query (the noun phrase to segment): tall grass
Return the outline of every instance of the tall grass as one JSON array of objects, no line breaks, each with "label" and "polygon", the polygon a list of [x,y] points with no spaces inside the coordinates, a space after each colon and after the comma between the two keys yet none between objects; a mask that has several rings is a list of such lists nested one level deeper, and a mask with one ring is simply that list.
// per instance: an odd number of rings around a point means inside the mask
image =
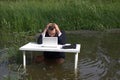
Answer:
[{"label": "tall grass", "polygon": [[61,29],[68,30],[78,30],[83,29],[96,30],[116,28],[120,28],[120,1],[118,0],[78,0],[34,0],[36,1],[32,0],[8,0],[4,1],[0,1],[0,28],[5,27],[6,22],[7,24],[13,32],[14,31],[20,32],[23,31],[30,31],[35,32],[40,30],[44,28],[46,24],[50,22],[54,22],[58,24],[59,25]]},{"label": "tall grass", "polygon": [[61,29],[68,30],[78,30],[82,29],[93,30],[100,30],[116,28],[120,28],[120,0],[77,0],[35,0],[0,0],[0,44],[2,45],[13,44],[9,46],[16,46],[16,44],[17,42],[17,45],[21,45],[22,42],[27,43],[28,37],[31,33],[33,34],[37,32],[42,30],[45,26],[46,24],[50,22],[54,22],[58,24],[59,25]]}]

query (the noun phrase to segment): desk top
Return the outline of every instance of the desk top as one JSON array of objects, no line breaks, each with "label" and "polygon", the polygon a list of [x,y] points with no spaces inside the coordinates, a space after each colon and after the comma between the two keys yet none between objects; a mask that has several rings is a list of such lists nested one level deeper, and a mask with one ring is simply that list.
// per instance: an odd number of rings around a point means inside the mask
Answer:
[{"label": "desk top", "polygon": [[[81,48],[80,44],[77,44],[75,49],[62,49],[62,47],[63,45],[57,45],[57,47],[44,47],[40,44],[38,44],[34,42],[30,42],[28,43],[23,46],[19,48],[19,50],[26,51],[46,51],[59,52],[67,52],[74,53],[78,52],[79,54],[80,50],[80,46]],[[66,44],[64,45],[69,45],[70,44]]]}]

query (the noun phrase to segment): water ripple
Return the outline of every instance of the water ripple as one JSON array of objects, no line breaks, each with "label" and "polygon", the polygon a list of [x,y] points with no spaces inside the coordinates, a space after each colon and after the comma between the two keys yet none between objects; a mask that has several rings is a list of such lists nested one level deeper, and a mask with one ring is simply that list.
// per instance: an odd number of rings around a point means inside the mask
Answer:
[{"label": "water ripple", "polygon": [[105,64],[101,61],[103,60],[97,59],[93,60],[89,58],[83,58],[85,59],[81,59],[80,64],[80,75],[82,79],[88,80],[92,80],[93,79],[98,80],[107,73],[107,70]]}]

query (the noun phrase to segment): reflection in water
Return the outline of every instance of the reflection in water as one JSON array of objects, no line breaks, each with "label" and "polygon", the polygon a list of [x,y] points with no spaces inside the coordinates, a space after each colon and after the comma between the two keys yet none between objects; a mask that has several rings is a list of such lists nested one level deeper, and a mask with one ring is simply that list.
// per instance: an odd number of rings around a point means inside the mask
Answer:
[{"label": "reflection in water", "polygon": [[[20,75],[23,75],[23,71],[23,69],[21,69],[21,65],[19,67],[19,65],[15,63],[16,64],[11,64],[9,59],[8,56],[8,49],[1,49],[0,52],[0,80],[16,80],[24,78]],[[21,71],[19,70],[22,70],[22,71]]]},{"label": "reflection in water", "polygon": [[[105,68],[105,64],[100,60],[95,59],[97,60],[86,59],[88,58],[84,59],[81,61],[82,66],[81,64],[80,69],[81,74],[80,75],[82,79],[91,80],[93,79],[98,80],[102,78],[100,77],[102,77],[107,73],[107,69]],[[84,63],[82,63],[83,61]],[[85,61],[86,62],[84,62],[84,61]]]},{"label": "reflection in water", "polygon": [[0,53],[0,80],[3,78],[3,80],[5,76],[6,77],[8,73],[8,65],[7,52],[6,50],[2,50],[1,48]]},{"label": "reflection in water", "polygon": [[[88,43],[83,45],[87,45],[90,49],[91,47],[91,52],[85,51],[81,52],[81,55],[85,57],[80,57],[79,66],[80,75],[79,73],[80,78],[78,79],[93,80],[119,80],[120,78],[120,73],[119,75],[120,69],[120,65],[119,60],[120,56],[119,51],[120,53],[120,34],[118,33],[102,33],[104,34],[93,36],[95,37],[91,36],[93,37],[95,41],[87,41]],[[84,50],[88,50],[87,48]],[[95,46],[97,47],[92,47]],[[97,40],[97,44],[96,42]]]},{"label": "reflection in water", "polygon": [[[68,43],[76,43],[81,44],[81,51],[79,54],[78,71],[77,78],[75,78],[74,69],[74,54],[66,54],[66,59],[65,63],[61,65],[51,64],[43,64],[45,63],[37,64],[33,64],[35,63],[29,64],[27,65],[27,71],[29,75],[28,78],[32,79],[33,80],[76,80],[74,79],[79,80],[119,80],[120,78],[120,31],[115,32],[113,31],[107,31],[105,32],[79,32],[76,34],[73,33],[71,36],[71,34],[67,34],[67,39]],[[29,60],[27,60],[28,62],[29,63]]]},{"label": "reflection in water", "polygon": [[[64,69],[64,65],[60,66],[61,65],[53,65],[39,64],[41,65],[35,64],[37,65],[31,65],[27,67],[28,71],[28,72],[32,77],[34,80],[59,80],[57,79],[61,80],[65,80],[74,79],[74,75],[73,72],[75,71]],[[68,73],[70,74],[65,74]]]},{"label": "reflection in water", "polygon": [[109,62],[110,62],[108,57],[105,55],[99,52],[95,53],[91,53],[94,54],[98,54],[95,56],[97,57],[93,59],[89,57],[84,58],[80,60],[80,66],[79,64],[80,68],[80,72],[81,74],[80,75],[82,79],[89,80],[93,80],[91,79],[97,80],[101,80],[101,78],[105,76],[107,74],[108,70],[107,66]]}]

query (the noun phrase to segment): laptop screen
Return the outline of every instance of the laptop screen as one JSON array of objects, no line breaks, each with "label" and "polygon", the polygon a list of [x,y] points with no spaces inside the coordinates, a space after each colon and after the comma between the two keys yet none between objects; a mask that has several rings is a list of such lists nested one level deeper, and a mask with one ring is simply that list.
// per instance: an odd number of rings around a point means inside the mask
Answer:
[{"label": "laptop screen", "polygon": [[48,46],[47,45],[49,46],[58,45],[58,38],[56,37],[43,37],[42,43],[43,41],[42,45]]}]

